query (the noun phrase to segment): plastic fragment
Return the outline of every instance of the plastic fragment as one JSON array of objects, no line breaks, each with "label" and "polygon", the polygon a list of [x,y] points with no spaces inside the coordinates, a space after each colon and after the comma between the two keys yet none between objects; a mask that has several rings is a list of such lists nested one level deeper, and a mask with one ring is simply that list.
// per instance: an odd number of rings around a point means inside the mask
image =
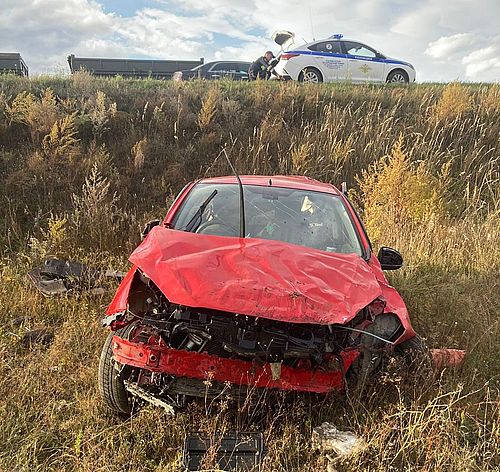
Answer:
[{"label": "plastic fragment", "polygon": [[312,434],[312,441],[314,446],[324,452],[334,452],[340,456],[347,456],[363,448],[365,441],[350,431],[342,431],[336,428],[336,426],[328,422],[324,422],[319,426],[314,428]]}]

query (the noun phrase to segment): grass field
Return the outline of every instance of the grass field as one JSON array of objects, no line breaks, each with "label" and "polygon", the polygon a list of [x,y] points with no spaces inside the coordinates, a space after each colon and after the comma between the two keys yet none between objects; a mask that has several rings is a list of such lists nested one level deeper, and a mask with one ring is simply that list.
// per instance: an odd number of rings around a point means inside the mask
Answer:
[{"label": "grass field", "polygon": [[[84,73],[67,78],[45,77],[30,79],[0,76],[0,470],[9,471],[170,471],[179,470],[183,434],[196,428],[209,432],[234,428],[263,430],[268,448],[264,471],[324,471],[327,460],[309,447],[312,428],[325,420],[363,436],[367,444],[362,452],[336,464],[337,471],[469,471],[500,470],[500,86],[480,84],[419,84],[407,87],[338,85],[304,86],[295,83],[169,82],[151,80],[97,79]],[[138,242],[143,223],[164,214],[175,195],[187,182],[200,176],[228,174],[229,170],[222,159],[215,159],[223,147],[241,174],[303,174],[339,185],[346,180],[376,248],[383,244],[401,250],[406,266],[389,277],[405,298],[416,330],[426,338],[429,346],[463,348],[469,351],[464,367],[428,378],[408,379],[395,370],[374,380],[363,396],[333,396],[321,399],[304,396],[272,396],[236,405],[226,401],[200,402],[173,418],[150,406],[141,410],[126,422],[104,409],[97,392],[97,364],[106,332],[98,325],[115,289],[110,285],[103,294],[78,293],[57,298],[44,298],[30,286],[25,273],[49,255],[79,260],[99,266],[127,269],[127,256]],[[53,343],[23,348],[20,339],[27,330],[44,327],[55,332]]]}]

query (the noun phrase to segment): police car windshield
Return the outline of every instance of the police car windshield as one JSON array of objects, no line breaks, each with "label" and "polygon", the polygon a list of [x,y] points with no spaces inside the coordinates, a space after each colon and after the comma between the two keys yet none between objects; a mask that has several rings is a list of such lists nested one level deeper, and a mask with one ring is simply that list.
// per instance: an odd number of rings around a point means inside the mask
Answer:
[{"label": "police car windshield", "polygon": [[[244,185],[245,203],[246,237],[276,240],[336,253],[353,253],[363,256],[363,250],[353,223],[340,196],[314,191],[265,186]],[[190,231],[187,227],[208,198],[209,202],[203,210],[200,223],[196,225],[195,233],[223,236],[239,237],[239,187],[235,184],[200,184],[193,188],[174,217],[173,224],[174,229]],[[216,189],[216,194],[210,199]]]}]

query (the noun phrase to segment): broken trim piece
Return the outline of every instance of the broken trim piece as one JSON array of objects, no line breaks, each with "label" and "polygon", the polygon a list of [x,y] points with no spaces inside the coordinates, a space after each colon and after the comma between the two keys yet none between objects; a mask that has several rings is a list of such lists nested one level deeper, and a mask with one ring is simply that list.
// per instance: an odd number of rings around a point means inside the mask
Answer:
[{"label": "broken trim piece", "polygon": [[447,367],[453,368],[460,367],[463,363],[465,359],[466,354],[466,350],[451,349],[446,349],[444,348],[440,349],[430,349],[434,370],[441,370]]},{"label": "broken trim piece", "polygon": [[137,385],[133,383],[128,381],[124,381],[124,385],[126,390],[133,395],[155,406],[163,408],[168,415],[175,416],[175,411],[173,407],[165,401],[161,399],[156,397],[149,392]]},{"label": "broken trim piece", "polygon": [[49,258],[44,261],[42,266],[35,268],[28,272],[27,276],[33,284],[43,295],[48,296],[60,295],[74,289],[85,290],[89,290],[95,293],[99,293],[100,285],[104,279],[113,279],[120,282],[125,276],[125,273],[113,270],[100,270],[78,262],[65,260],[54,258]]},{"label": "broken trim piece", "polygon": [[214,463],[208,464],[219,470],[230,471],[237,470],[246,471],[260,470],[260,465],[265,453],[263,434],[260,432],[250,432],[226,431],[224,432],[216,432],[209,436],[205,435],[200,432],[196,432],[186,435],[183,452],[182,463],[186,471],[198,471],[203,468],[205,471],[207,464],[204,463],[206,458],[213,459]]},{"label": "broken trim piece", "polygon": [[236,359],[228,359],[207,354],[173,349],[159,346],[151,346],[122,339],[118,336],[114,336],[112,344],[114,358],[118,363],[125,364],[155,372],[160,372],[172,375],[224,382],[258,387],[275,388],[293,391],[303,391],[319,393],[328,393],[335,390],[345,390],[344,374],[360,353],[355,350],[345,351],[340,354],[343,365],[341,369],[336,371],[305,370],[282,366],[280,378],[273,381],[273,372],[269,362],[259,366],[255,363]]}]

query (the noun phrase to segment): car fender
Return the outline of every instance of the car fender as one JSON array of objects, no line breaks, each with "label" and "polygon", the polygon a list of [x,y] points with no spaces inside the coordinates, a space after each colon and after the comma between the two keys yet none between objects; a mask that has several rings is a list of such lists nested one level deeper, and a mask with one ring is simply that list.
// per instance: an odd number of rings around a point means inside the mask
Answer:
[{"label": "car fender", "polygon": [[130,269],[125,277],[121,282],[111,302],[106,311],[106,316],[108,316],[126,311],[128,307],[128,299],[135,274],[138,268],[134,265]]},{"label": "car fender", "polygon": [[396,289],[389,284],[387,280],[376,256],[372,252],[369,262],[369,264],[379,284],[382,291],[382,296],[386,303],[383,313],[396,315],[400,321],[404,330],[401,336],[396,340],[394,340],[396,345],[415,336],[416,334],[411,324],[408,311],[403,299]]}]

